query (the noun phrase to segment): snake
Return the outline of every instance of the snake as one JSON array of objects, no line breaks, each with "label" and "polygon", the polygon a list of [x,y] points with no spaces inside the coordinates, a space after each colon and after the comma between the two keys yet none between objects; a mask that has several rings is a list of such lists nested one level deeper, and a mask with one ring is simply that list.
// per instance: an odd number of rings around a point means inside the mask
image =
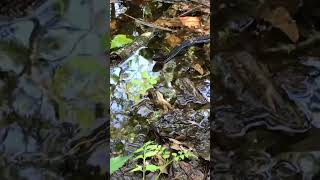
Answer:
[{"label": "snake", "polygon": [[154,57],[152,61],[156,61],[156,63],[153,69],[154,72],[158,71],[162,69],[163,65],[169,62],[175,58],[175,57],[183,52],[183,50],[191,46],[198,44],[202,44],[209,43],[210,41],[210,35],[203,35],[205,36],[201,36],[190,38],[192,39],[185,40],[179,45],[174,48],[166,55],[158,57]]}]

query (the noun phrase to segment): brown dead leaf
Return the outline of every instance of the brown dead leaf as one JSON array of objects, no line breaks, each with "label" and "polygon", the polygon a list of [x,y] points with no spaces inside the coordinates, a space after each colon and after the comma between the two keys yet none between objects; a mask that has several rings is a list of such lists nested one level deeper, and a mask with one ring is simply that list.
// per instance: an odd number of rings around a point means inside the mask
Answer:
[{"label": "brown dead leaf", "polygon": [[180,145],[176,144],[174,144],[174,143],[170,145],[170,148],[175,150],[180,151],[182,150]]},{"label": "brown dead leaf", "polygon": [[158,19],[153,23],[159,26],[167,27],[172,28],[176,28],[183,27],[183,25],[179,19],[175,18],[160,18]]},{"label": "brown dead leaf", "polygon": [[167,168],[163,168],[163,166],[166,162],[162,157],[161,155],[157,155],[156,157],[158,160],[158,164],[156,165],[160,166],[162,174],[163,173],[168,174]]},{"label": "brown dead leaf", "polygon": [[173,34],[169,34],[169,32],[166,36],[166,38],[165,38],[168,43],[171,47],[175,47],[183,41],[178,37]]},{"label": "brown dead leaf", "polygon": [[116,28],[117,30],[117,22],[115,20],[111,20],[110,25],[111,30],[114,31]]},{"label": "brown dead leaf", "polygon": [[162,94],[158,91],[153,88],[149,88],[151,89],[148,89],[147,94],[148,92],[148,95],[156,107],[160,108],[161,109],[166,113],[171,110],[173,109],[173,108],[169,102],[165,100]]},{"label": "brown dead leaf", "polygon": [[188,179],[187,178],[185,172],[175,172],[173,179],[174,180]]},{"label": "brown dead leaf", "polygon": [[295,22],[292,18],[287,10],[283,7],[278,7],[273,10],[265,14],[263,18],[267,21],[271,23],[273,26],[278,28],[288,36],[293,42],[297,42],[298,38],[299,40],[299,35],[298,28]]},{"label": "brown dead leaf", "polygon": [[192,7],[193,9],[193,4],[185,3],[180,3],[179,10],[182,11],[186,11],[191,9]]},{"label": "brown dead leaf", "polygon": [[205,179],[205,175],[199,170],[194,170],[190,177],[191,180],[201,180]]},{"label": "brown dead leaf", "polygon": [[183,146],[181,146],[183,143],[177,140],[170,138],[168,139],[173,143],[170,144],[170,148],[178,151],[182,150],[181,147]]},{"label": "brown dead leaf", "polygon": [[186,172],[190,172],[192,169],[192,165],[189,164],[189,163],[182,161],[180,161],[179,164],[180,168],[184,170]]},{"label": "brown dead leaf", "polygon": [[186,140],[187,137],[184,135],[179,135],[174,138],[179,141],[183,141]]},{"label": "brown dead leaf", "polygon": [[203,75],[204,73],[204,71],[200,64],[196,63],[194,64],[192,64],[192,68],[196,70],[196,71],[200,73],[200,75]]},{"label": "brown dead leaf", "polygon": [[183,143],[175,139],[169,138],[170,141],[175,144],[182,145]]},{"label": "brown dead leaf", "polygon": [[196,28],[196,29],[201,27],[201,21],[200,17],[184,16],[186,17],[179,17],[179,19],[184,26],[191,28]]},{"label": "brown dead leaf", "polygon": [[154,157],[157,159],[158,159],[158,165],[161,165],[159,166],[164,165],[165,161],[162,157],[162,156],[158,154]]}]

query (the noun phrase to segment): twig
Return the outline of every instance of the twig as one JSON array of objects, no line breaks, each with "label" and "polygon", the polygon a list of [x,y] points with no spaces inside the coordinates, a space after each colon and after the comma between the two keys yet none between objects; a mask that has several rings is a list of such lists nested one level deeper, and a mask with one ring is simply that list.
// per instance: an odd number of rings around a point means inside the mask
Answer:
[{"label": "twig", "polygon": [[146,26],[154,28],[168,31],[172,32],[176,32],[178,31],[167,28],[156,25],[151,23],[145,22],[139,19],[133,17],[124,13],[124,15],[134,20],[138,23]]},{"label": "twig", "polygon": [[203,6],[204,5],[201,5],[197,6],[185,12],[180,15],[179,16],[179,17],[184,16],[189,13]]}]

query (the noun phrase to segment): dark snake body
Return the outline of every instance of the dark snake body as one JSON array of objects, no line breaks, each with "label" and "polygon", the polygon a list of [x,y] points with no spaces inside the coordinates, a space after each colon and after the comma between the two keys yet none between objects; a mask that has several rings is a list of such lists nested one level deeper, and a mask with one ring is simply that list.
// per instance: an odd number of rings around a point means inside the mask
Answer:
[{"label": "dark snake body", "polygon": [[198,44],[202,44],[209,43],[210,41],[210,35],[204,35],[206,36],[201,36],[192,38],[184,41],[178,46],[177,46],[171,50],[169,54],[166,55],[161,57],[156,57],[152,59],[155,61],[157,61],[153,69],[153,71],[158,71],[163,68],[161,67],[173,59],[185,49],[191,46]]}]

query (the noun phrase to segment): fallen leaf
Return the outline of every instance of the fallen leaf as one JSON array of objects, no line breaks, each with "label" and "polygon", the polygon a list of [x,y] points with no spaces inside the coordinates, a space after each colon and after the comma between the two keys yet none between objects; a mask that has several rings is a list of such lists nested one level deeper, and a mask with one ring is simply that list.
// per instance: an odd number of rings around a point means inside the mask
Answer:
[{"label": "fallen leaf", "polygon": [[173,34],[170,34],[168,33],[165,39],[166,39],[166,40],[171,47],[175,47],[183,41],[178,37]]},{"label": "fallen leaf", "polygon": [[168,139],[173,143],[170,144],[170,148],[178,151],[182,150],[182,146],[181,146],[183,143],[177,140],[170,138]]},{"label": "fallen leaf", "polygon": [[198,170],[194,170],[192,174],[191,175],[190,179],[193,180],[201,180],[205,179],[205,178],[204,174],[200,171]]},{"label": "fallen leaf", "polygon": [[273,10],[266,13],[263,18],[267,21],[271,23],[274,27],[278,28],[288,36],[293,42],[297,42],[298,38],[299,40],[299,35],[298,28],[295,22],[292,18],[287,10],[283,7],[278,7]]},{"label": "fallen leaf", "polygon": [[196,71],[200,73],[200,75],[203,75],[204,73],[204,71],[200,64],[196,63],[192,65],[192,68],[196,70]]},{"label": "fallen leaf", "polygon": [[170,141],[175,144],[182,145],[183,143],[177,140],[170,138],[169,139]]},{"label": "fallen leaf", "polygon": [[179,135],[175,137],[176,140],[181,141],[185,141],[187,137],[184,135]]},{"label": "fallen leaf", "polygon": [[162,157],[162,156],[158,154],[154,157],[157,159],[158,159],[158,164],[159,166],[164,165],[165,161]]},{"label": "fallen leaf", "polygon": [[173,180],[176,180],[183,179],[183,177],[186,177],[186,173],[184,172],[176,172],[174,175]]},{"label": "fallen leaf", "polygon": [[192,7],[193,9],[193,5],[188,3],[181,3],[179,9],[181,11],[186,11],[191,9]]},{"label": "fallen leaf", "polygon": [[170,103],[166,100],[164,98],[162,94],[158,91],[153,88],[150,88],[148,91],[149,96],[152,101],[156,107],[160,108],[161,110],[162,108],[165,113],[166,113],[170,110],[174,109],[173,108]]},{"label": "fallen leaf", "polygon": [[183,25],[179,19],[175,18],[160,18],[158,19],[153,23],[159,26],[167,27],[172,28],[178,28],[183,27]]},{"label": "fallen leaf", "polygon": [[200,22],[201,22],[199,17],[187,16],[183,17],[179,17],[179,19],[183,25],[188,27],[191,28],[199,28],[201,27]]},{"label": "fallen leaf", "polygon": [[180,151],[182,150],[180,146],[181,145],[176,144],[172,144],[171,143],[170,148],[175,150]]},{"label": "fallen leaf", "polygon": [[118,27],[117,22],[115,20],[111,20],[110,25],[111,30],[113,31],[117,29]]},{"label": "fallen leaf", "polygon": [[157,155],[156,157],[158,160],[158,164],[156,164],[160,167],[160,171],[163,173],[168,174],[167,168],[164,166],[166,162],[162,157],[161,155]]},{"label": "fallen leaf", "polygon": [[179,164],[180,168],[187,172],[190,172],[192,168],[192,166],[190,164],[183,161],[180,161]]}]

